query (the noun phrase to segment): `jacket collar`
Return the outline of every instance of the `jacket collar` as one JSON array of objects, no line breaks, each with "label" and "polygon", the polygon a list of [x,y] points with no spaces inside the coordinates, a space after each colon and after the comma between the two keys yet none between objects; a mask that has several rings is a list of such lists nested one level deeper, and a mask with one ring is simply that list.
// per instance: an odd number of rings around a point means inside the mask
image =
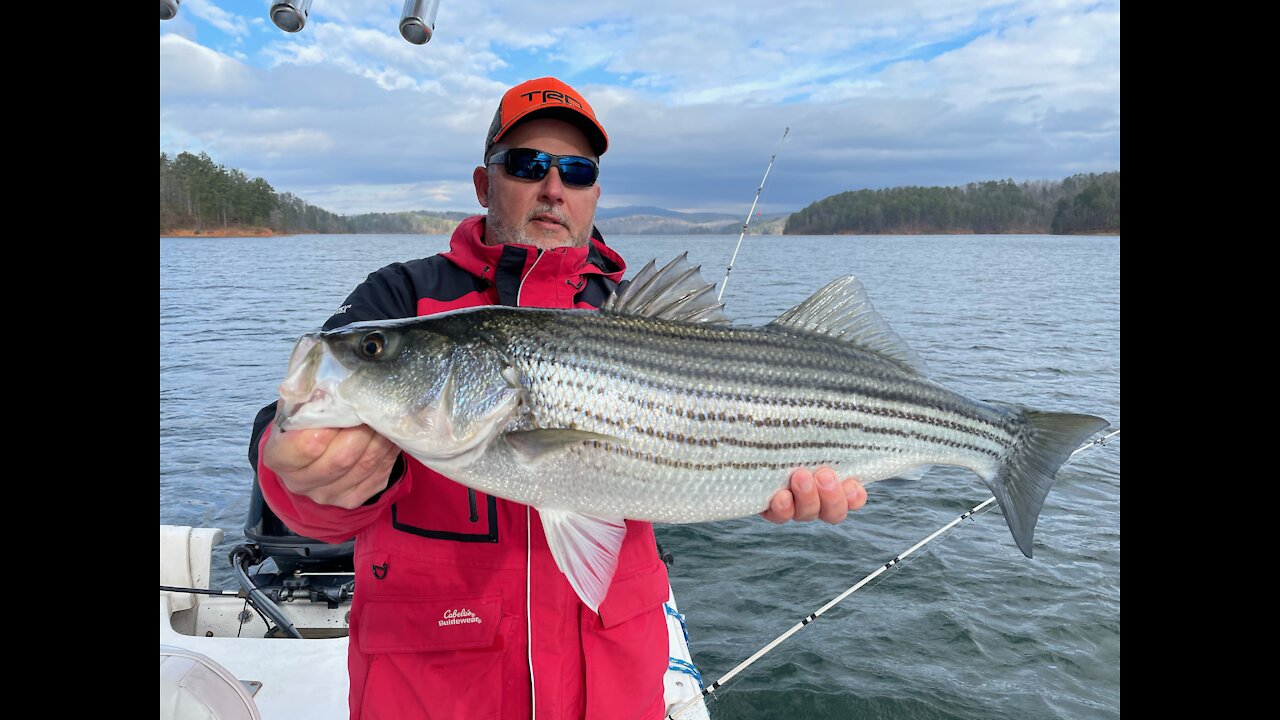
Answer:
[{"label": "jacket collar", "polygon": [[[503,268],[504,252],[509,268],[513,254],[531,259],[538,257],[535,246],[522,244],[488,245],[484,244],[485,216],[477,215],[465,219],[455,230],[452,236],[449,251],[443,256],[465,271],[492,284]],[[564,256],[558,266],[559,276],[576,284],[592,274],[602,276],[616,283],[620,282],[626,270],[625,262],[618,253],[606,245],[598,230],[593,226],[591,238],[586,246],[559,248],[550,251]]]}]

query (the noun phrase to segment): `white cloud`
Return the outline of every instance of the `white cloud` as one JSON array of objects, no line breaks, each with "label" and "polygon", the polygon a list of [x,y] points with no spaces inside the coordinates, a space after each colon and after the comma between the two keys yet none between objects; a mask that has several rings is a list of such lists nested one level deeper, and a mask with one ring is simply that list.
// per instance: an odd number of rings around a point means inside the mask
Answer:
[{"label": "white cloud", "polygon": [[196,43],[178,34],[167,33],[160,36],[160,89],[162,106],[167,97],[208,98],[217,99],[229,96],[246,95],[254,89],[253,71],[241,62]]},{"label": "white cloud", "polygon": [[[758,0],[693,5],[684,0],[574,2],[444,1],[432,43],[414,47],[397,36],[400,2],[319,3],[306,31],[290,36],[268,26],[227,56],[170,32],[161,37],[161,149],[180,147],[181,141],[337,212],[402,209],[476,209],[469,178],[495,105],[511,80],[557,73],[587,95],[608,129],[612,146],[603,166],[604,205],[651,204],[687,209],[746,209],[784,125],[793,127],[761,202],[765,212],[793,209],[840,190],[903,184],[954,184],[998,178],[1032,179],[1119,168],[1119,6],[1060,2],[777,3]],[[243,13],[265,18],[265,2]]]},{"label": "white cloud", "polygon": [[1120,74],[1119,59],[1119,14],[1101,11],[1081,15],[1041,15],[1026,25],[1016,25],[998,33],[987,34],[963,48],[926,62],[901,63],[885,72],[885,83],[901,85],[908,93],[915,87],[937,93],[959,110],[970,110],[986,103],[1008,102],[1013,118],[1030,122],[1050,109],[1076,110],[1100,103],[1113,104],[1118,112]]}]

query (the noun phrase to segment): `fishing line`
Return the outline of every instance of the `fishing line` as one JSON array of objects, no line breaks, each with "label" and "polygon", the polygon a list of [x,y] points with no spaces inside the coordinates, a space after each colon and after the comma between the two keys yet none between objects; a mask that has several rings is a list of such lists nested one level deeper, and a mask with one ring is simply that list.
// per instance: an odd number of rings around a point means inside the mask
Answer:
[{"label": "fishing line", "polygon": [[739,250],[751,219],[779,150],[789,131],[789,126],[784,129],[784,133],[772,155],[745,221],[739,238],[730,262],[726,270],[726,274],[720,285],[717,302],[721,301],[731,272]]},{"label": "fishing line", "polygon": [[[984,513],[996,502],[996,497],[992,496],[954,519],[911,547],[884,564],[820,608],[803,619],[731,670],[718,680],[706,686],[700,695],[685,702],[667,715],[667,720],[678,720],[680,715],[705,700],[744,670],[833,607],[877,578],[896,567],[918,550],[964,521]],[[1097,439],[1088,441],[1072,452],[1067,461],[1068,464],[1078,455],[1087,450],[1106,445],[1106,441],[1120,433],[1118,428],[1112,432]]]}]

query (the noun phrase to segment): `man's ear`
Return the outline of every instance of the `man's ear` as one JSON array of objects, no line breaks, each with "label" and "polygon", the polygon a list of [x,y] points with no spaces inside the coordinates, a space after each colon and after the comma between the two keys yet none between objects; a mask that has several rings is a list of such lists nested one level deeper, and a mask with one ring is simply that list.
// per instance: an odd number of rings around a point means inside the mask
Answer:
[{"label": "man's ear", "polygon": [[488,201],[490,180],[487,168],[478,165],[473,172],[473,181],[478,202],[483,208],[488,208]]}]

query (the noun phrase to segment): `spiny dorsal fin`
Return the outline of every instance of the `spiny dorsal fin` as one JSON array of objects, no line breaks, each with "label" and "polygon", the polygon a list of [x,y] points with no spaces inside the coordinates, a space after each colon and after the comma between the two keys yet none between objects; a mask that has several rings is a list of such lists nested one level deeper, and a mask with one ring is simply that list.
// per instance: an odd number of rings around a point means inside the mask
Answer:
[{"label": "spiny dorsal fin", "polygon": [[851,275],[833,281],[800,304],[784,313],[766,327],[801,331],[829,336],[847,342],[874,353],[922,376],[928,375],[926,364],[892,329],[872,306],[863,285]]},{"label": "spiny dorsal fin", "polygon": [[723,310],[723,304],[717,302],[711,292],[715,284],[706,282],[700,273],[700,267],[689,266],[686,251],[660,270],[655,271],[655,262],[650,260],[620,294],[612,294],[601,309],[610,312],[681,321],[725,325],[731,324]]}]

